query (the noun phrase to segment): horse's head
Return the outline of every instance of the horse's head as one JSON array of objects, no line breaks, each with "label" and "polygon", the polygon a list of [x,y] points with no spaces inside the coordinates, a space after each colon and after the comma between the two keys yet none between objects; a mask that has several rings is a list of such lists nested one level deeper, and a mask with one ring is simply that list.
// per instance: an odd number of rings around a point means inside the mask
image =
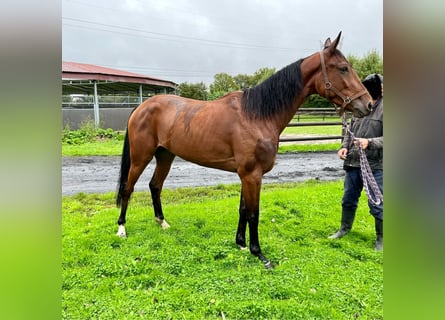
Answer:
[{"label": "horse's head", "polygon": [[317,74],[315,82],[315,88],[318,94],[326,98],[340,107],[340,114],[343,114],[345,110],[350,111],[357,117],[363,117],[370,113],[372,105],[372,98],[358,77],[356,73],[344,56],[337,48],[340,40],[341,32],[332,43],[329,37],[325,42],[324,47],[319,53],[320,70]]}]

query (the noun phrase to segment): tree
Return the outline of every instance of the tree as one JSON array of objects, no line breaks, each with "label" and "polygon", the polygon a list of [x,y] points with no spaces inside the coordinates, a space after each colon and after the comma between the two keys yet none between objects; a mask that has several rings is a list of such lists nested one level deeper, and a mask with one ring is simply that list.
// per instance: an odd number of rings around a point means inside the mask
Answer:
[{"label": "tree", "polygon": [[252,86],[258,85],[271,76],[276,72],[275,68],[269,68],[265,67],[257,70],[252,77]]},{"label": "tree", "polygon": [[214,81],[210,86],[210,97],[215,99],[220,97],[224,95],[229,92],[233,91],[240,90],[240,88],[234,80],[233,77],[226,73],[219,73],[214,76]]},{"label": "tree", "polygon": [[252,76],[245,74],[239,74],[233,77],[226,73],[219,73],[214,76],[214,82],[210,86],[210,92],[208,98],[209,100],[213,100],[218,98],[228,93],[233,91],[240,90],[256,86],[275,73],[275,68],[261,68],[255,72]]},{"label": "tree", "polygon": [[378,73],[383,75],[383,61],[382,59],[376,50],[372,50],[362,58],[359,58],[353,55],[348,55],[347,59],[350,63],[357,73],[360,79],[362,80],[368,75],[374,73]]},{"label": "tree", "polygon": [[252,76],[250,76],[246,74],[239,74],[235,76],[234,75],[233,79],[237,86],[241,89],[243,89],[251,87],[253,82]]},{"label": "tree", "polygon": [[208,96],[208,93],[206,85],[202,82],[198,83],[193,83],[183,82],[178,86],[179,94],[179,95],[183,97],[201,100],[207,100]]},{"label": "tree", "polygon": [[301,106],[301,108],[333,108],[333,103],[328,100],[325,98],[317,94],[312,94],[307,98]]}]

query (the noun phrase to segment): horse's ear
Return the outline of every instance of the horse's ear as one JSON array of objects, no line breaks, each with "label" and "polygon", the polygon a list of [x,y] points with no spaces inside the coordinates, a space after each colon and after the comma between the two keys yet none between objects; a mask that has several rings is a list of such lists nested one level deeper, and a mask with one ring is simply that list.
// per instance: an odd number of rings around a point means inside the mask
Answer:
[{"label": "horse's ear", "polygon": [[330,46],[329,48],[329,52],[332,54],[334,53],[340,41],[341,36],[342,32],[340,31],[337,37]]},{"label": "horse's ear", "polygon": [[324,48],[328,48],[331,44],[331,39],[329,38],[327,38],[324,44]]}]

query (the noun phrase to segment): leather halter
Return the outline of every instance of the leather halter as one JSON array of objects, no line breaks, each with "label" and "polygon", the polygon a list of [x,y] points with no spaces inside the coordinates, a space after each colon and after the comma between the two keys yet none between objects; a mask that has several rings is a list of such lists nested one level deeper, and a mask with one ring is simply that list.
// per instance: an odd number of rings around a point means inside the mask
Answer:
[{"label": "leather halter", "polygon": [[343,99],[343,103],[341,107],[341,111],[343,111],[347,105],[356,99],[367,93],[367,89],[364,89],[355,94],[351,97],[343,95],[337,88],[335,88],[329,80],[327,74],[323,51],[322,49],[319,53],[320,53],[320,57],[322,69],[324,80],[326,92],[326,98],[328,98],[328,96],[327,92],[331,90],[338,96],[342,99]]}]

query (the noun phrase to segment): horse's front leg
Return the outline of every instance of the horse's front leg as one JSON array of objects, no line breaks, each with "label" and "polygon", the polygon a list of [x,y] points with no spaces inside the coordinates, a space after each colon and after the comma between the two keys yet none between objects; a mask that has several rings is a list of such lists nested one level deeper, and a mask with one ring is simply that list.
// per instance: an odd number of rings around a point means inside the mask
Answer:
[{"label": "horse's front leg", "polygon": [[260,194],[261,186],[262,174],[251,174],[242,178],[242,189],[244,200],[245,207],[246,217],[249,227],[250,245],[250,249],[251,253],[259,258],[264,264],[265,268],[271,268],[272,264],[262,253],[259,242],[258,230],[259,218],[259,206]]},{"label": "horse's front leg", "polygon": [[245,238],[247,223],[247,212],[244,199],[242,189],[241,191],[240,197],[239,214],[239,218],[238,227],[236,235],[236,244],[239,245],[242,250],[244,250],[247,248],[246,243],[246,236]]}]

